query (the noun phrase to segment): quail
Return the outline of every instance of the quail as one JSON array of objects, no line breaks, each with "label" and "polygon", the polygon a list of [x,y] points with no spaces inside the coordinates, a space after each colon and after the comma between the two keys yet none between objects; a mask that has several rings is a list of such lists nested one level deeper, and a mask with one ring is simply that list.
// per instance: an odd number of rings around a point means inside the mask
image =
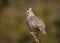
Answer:
[{"label": "quail", "polygon": [[27,18],[26,23],[28,27],[31,32],[34,32],[34,34],[38,35],[39,32],[41,32],[45,35],[46,35],[45,26],[44,22],[38,17],[36,16],[32,10],[32,8],[29,8],[26,12]]}]

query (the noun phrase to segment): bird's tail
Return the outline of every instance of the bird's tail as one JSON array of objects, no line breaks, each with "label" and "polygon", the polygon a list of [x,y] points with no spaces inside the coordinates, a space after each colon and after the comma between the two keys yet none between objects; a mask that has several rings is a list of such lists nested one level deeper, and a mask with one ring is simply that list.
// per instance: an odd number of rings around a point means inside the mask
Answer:
[{"label": "bird's tail", "polygon": [[40,30],[45,36],[46,34],[46,33],[45,29],[40,28]]},{"label": "bird's tail", "polygon": [[40,31],[45,35],[46,35],[46,31],[44,30],[45,31]]}]

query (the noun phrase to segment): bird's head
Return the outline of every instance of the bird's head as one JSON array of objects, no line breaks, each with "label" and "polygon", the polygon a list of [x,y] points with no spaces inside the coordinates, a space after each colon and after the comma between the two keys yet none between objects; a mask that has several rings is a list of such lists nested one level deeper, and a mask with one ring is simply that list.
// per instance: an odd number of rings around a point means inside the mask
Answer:
[{"label": "bird's head", "polygon": [[29,8],[26,13],[27,16],[34,15],[32,11],[32,8]]}]

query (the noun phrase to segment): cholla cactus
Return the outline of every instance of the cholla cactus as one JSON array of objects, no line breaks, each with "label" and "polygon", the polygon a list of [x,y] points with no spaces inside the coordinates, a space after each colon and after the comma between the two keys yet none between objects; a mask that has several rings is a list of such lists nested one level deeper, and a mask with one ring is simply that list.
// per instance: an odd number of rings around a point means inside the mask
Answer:
[{"label": "cholla cactus", "polygon": [[39,18],[33,14],[35,13],[32,12],[32,8],[29,8],[26,13],[27,15],[27,25],[30,31],[36,33],[37,35],[40,31],[45,35],[46,35],[45,26],[44,22]]}]

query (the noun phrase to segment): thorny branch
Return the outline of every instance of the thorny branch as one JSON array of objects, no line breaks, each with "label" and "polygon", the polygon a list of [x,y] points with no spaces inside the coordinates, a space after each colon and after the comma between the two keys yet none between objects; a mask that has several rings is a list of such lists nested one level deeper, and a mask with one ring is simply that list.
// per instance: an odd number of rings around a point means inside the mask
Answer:
[{"label": "thorny branch", "polygon": [[36,35],[32,32],[30,32],[31,37],[32,41],[32,43],[40,43],[40,42]]}]

